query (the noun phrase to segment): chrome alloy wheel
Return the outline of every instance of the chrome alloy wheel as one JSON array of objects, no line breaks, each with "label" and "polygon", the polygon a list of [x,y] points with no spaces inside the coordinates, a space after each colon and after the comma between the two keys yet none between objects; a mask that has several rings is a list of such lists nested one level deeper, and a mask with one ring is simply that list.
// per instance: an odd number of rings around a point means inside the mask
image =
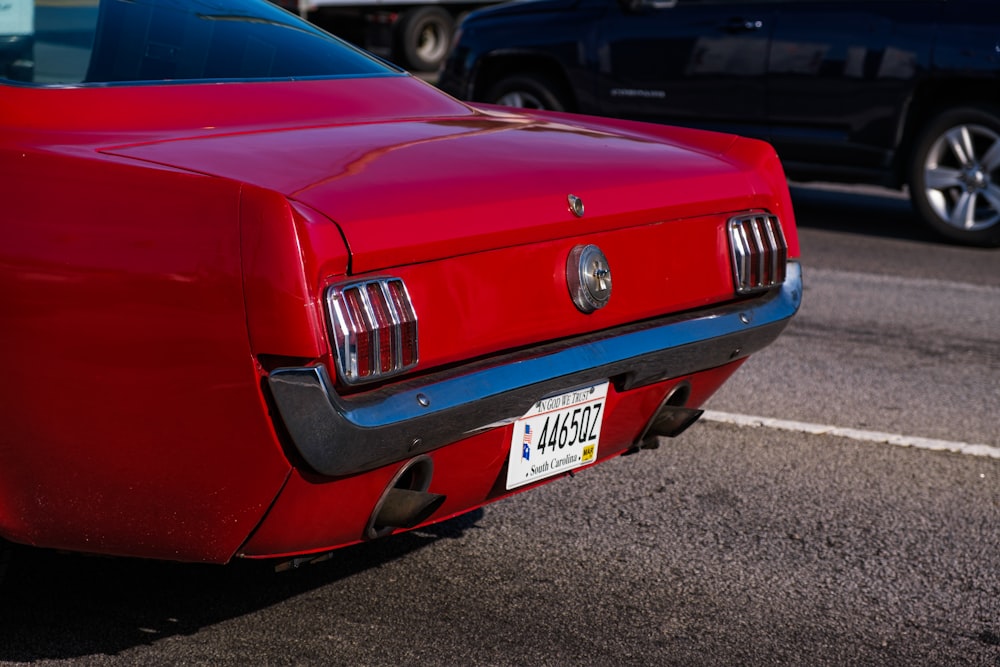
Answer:
[{"label": "chrome alloy wheel", "polygon": [[555,83],[542,74],[531,72],[514,72],[502,76],[487,89],[483,101],[500,105],[530,109],[563,111],[572,111],[571,107],[561,85]]},{"label": "chrome alloy wheel", "polygon": [[542,100],[530,92],[522,90],[512,90],[503,95],[496,100],[496,104],[505,106],[544,110],[548,108]]},{"label": "chrome alloy wheel", "polygon": [[1000,137],[994,130],[983,125],[968,123],[954,126],[944,132],[931,144],[924,161],[924,195],[932,210],[944,224],[965,232],[982,230],[992,227],[1000,222]]}]

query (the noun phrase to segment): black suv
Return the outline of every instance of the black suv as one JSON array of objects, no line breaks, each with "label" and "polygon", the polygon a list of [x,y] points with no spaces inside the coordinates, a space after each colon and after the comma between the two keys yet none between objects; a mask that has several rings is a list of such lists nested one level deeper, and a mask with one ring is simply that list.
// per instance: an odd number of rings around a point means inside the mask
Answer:
[{"label": "black suv", "polygon": [[791,179],[821,180],[908,186],[916,212],[936,230],[951,239],[975,245],[1000,245],[1000,0],[521,0],[474,12],[462,23],[453,50],[439,75],[439,87],[466,100],[612,116],[720,130],[765,139],[775,146]]}]

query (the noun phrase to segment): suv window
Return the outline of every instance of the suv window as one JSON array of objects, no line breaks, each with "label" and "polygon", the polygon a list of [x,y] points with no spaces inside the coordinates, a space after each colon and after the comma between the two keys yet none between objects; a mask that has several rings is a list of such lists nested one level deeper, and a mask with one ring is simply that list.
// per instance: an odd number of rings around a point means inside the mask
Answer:
[{"label": "suv window", "polygon": [[210,80],[276,79],[387,74],[395,70],[265,0],[9,0],[0,7],[0,78],[43,85],[92,84]]}]

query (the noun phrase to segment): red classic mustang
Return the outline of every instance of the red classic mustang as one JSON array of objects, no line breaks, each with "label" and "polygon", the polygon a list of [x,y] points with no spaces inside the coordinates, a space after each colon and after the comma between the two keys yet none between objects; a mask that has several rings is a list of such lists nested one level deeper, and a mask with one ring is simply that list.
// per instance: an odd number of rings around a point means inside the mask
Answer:
[{"label": "red classic mustang", "polygon": [[0,440],[0,536],[9,542],[95,553],[223,563],[235,557],[299,557],[441,520],[678,433],[699,417],[699,407],[751,354],[773,341],[800,305],[797,235],[782,168],[769,145],[739,137],[581,116],[469,106],[259,0],[12,0],[0,14],[0,182],[4,191],[0,230],[0,366],[4,371]]}]

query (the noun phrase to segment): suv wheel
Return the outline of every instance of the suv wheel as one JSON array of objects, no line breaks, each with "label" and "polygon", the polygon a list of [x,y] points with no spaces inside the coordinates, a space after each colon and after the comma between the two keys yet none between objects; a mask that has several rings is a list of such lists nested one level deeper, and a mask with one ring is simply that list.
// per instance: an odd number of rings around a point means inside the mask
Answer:
[{"label": "suv wheel", "polygon": [[521,108],[560,111],[568,111],[568,106],[550,81],[540,76],[528,74],[519,74],[505,77],[492,86],[486,94],[486,101],[490,103]]},{"label": "suv wheel", "polygon": [[924,221],[941,234],[953,240],[972,245],[987,246],[1000,245],[1000,117],[989,109],[966,107],[946,111],[933,118],[920,134],[916,142],[909,177],[911,200],[916,211]]}]

